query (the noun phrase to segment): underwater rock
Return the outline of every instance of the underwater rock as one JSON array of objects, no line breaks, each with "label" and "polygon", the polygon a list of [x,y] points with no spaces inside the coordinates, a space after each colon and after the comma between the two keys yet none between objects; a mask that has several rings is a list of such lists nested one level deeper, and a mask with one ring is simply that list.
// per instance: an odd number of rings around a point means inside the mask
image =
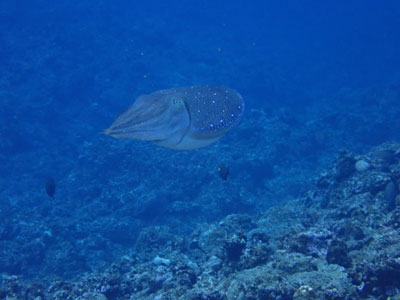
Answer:
[{"label": "underwater rock", "polygon": [[270,258],[273,253],[272,249],[268,244],[264,243],[251,243],[253,244],[248,244],[244,251],[243,250],[243,254],[240,258],[240,264],[243,268],[247,269],[261,265],[265,264]]},{"label": "underwater rock", "polygon": [[[339,236],[349,239],[353,238],[354,240],[358,241],[364,239],[366,235],[365,234],[363,230],[356,222],[350,220],[346,220],[348,221],[345,221],[337,227],[336,232]],[[353,216],[355,216],[359,213],[354,210],[355,211],[352,211]]]},{"label": "underwater rock", "polygon": [[215,272],[219,271],[222,267],[223,266],[223,262],[221,259],[214,255],[212,255],[205,264],[204,266],[205,270],[209,272],[211,271]]},{"label": "underwater rock", "polygon": [[25,292],[25,299],[28,300],[44,300],[46,299],[45,294],[45,287],[38,283],[32,283],[27,289]]},{"label": "underwater rock", "polygon": [[157,256],[153,259],[153,263],[156,265],[160,265],[169,266],[171,262],[169,259],[164,258]]},{"label": "underwater rock", "polygon": [[139,252],[143,253],[152,261],[154,257],[162,255],[163,251],[174,249],[181,249],[183,246],[183,240],[177,236],[169,232],[169,227],[156,226],[146,228],[141,231],[136,241],[135,246],[135,250]]},{"label": "underwater rock", "polygon": [[107,300],[107,298],[104,294],[98,293],[86,293],[82,295],[85,300]]},{"label": "underwater rock", "polygon": [[251,244],[254,243],[260,243],[258,242],[267,243],[270,239],[270,238],[266,229],[262,228],[256,228],[251,230],[246,234],[246,236],[247,242]]},{"label": "underwater rock", "polygon": [[[395,229],[398,230],[400,229],[400,209],[396,208],[398,209],[394,210],[389,220],[386,225],[389,226],[390,226]],[[399,198],[398,196],[399,200],[400,200],[400,195]]]},{"label": "underwater rock", "polygon": [[318,270],[318,261],[320,260],[300,253],[289,253],[285,251],[276,251],[273,256],[273,261],[276,262],[276,268],[285,273],[291,275],[297,273],[310,272]]},{"label": "underwater rock", "polygon": [[332,236],[332,232],[325,230],[321,230],[311,229],[311,230],[304,232],[299,233],[295,238],[291,241],[290,246],[292,250],[303,254],[308,255],[315,257],[323,257],[327,254],[328,242]]},{"label": "underwater rock", "polygon": [[336,180],[338,181],[342,181],[347,178],[354,173],[355,169],[355,164],[356,162],[354,157],[349,153],[345,151],[342,151],[339,155],[339,156],[336,162],[336,168],[335,166],[336,172]]},{"label": "underwater rock", "polygon": [[181,264],[179,263],[174,269],[174,276],[178,277],[179,279],[179,283],[181,287],[192,288],[192,286],[196,283],[197,279],[197,275],[199,272],[199,267],[195,264]]},{"label": "underwater rock", "polygon": [[11,241],[2,241],[0,251],[0,261],[1,271],[10,274],[20,274],[20,273],[24,266],[26,261],[25,260],[24,254],[19,244]]},{"label": "underwater rock", "polygon": [[241,237],[236,234],[232,236],[226,239],[225,238],[224,248],[226,252],[226,256],[229,261],[238,261],[240,258],[246,245],[246,241],[244,237]]},{"label": "underwater rock", "polygon": [[302,299],[311,299],[316,297],[315,291],[314,290],[311,286],[307,285],[302,285],[296,290],[293,296],[293,299],[299,300]]},{"label": "underwater rock", "polygon": [[326,256],[326,260],[327,260],[329,264],[336,264],[345,267],[350,267],[351,265],[351,260],[348,256],[348,249],[347,245],[343,241],[337,240],[333,240],[330,244],[328,248],[328,251]]},{"label": "underwater rock", "polygon": [[360,161],[357,161],[355,165],[355,169],[359,172],[363,172],[367,171],[370,167],[370,165],[367,161],[363,160],[358,160]]},{"label": "underwater rock", "polygon": [[12,299],[14,300],[25,299],[24,294],[24,288],[20,281],[18,277],[14,275],[8,276],[2,275],[3,279],[0,291],[0,295],[1,299]]}]

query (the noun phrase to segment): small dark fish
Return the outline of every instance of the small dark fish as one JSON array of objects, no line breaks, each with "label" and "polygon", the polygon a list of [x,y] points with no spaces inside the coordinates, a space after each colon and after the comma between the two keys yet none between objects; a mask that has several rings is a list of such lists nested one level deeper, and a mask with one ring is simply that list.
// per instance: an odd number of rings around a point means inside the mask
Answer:
[{"label": "small dark fish", "polygon": [[46,192],[48,195],[49,196],[53,198],[55,193],[56,187],[54,179],[50,177],[49,176],[46,180],[45,187]]},{"label": "small dark fish", "polygon": [[222,180],[227,180],[229,173],[229,169],[225,164],[221,164],[219,165],[217,170],[219,175]]},{"label": "small dark fish", "polygon": [[390,182],[387,185],[384,192],[384,198],[388,208],[390,211],[394,209],[396,205],[396,197],[399,192],[398,186],[398,182],[393,177]]},{"label": "small dark fish", "polygon": [[373,157],[380,160],[385,163],[390,164],[388,165],[395,163],[396,159],[395,151],[387,149],[385,150],[380,150],[373,153]]}]

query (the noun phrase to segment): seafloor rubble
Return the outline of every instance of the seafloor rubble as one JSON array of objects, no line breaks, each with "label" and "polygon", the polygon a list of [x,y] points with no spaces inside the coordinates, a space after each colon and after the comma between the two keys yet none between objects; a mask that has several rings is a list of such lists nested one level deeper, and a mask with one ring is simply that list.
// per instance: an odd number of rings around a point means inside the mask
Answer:
[{"label": "seafloor rubble", "polygon": [[27,282],[16,276],[3,277],[0,299],[159,299],[225,300],[239,299],[400,299],[400,144],[385,143],[362,156],[342,151],[331,166],[315,179],[313,187],[302,196],[281,206],[276,206],[257,217],[233,214],[214,224],[201,224],[188,236],[177,234],[172,227],[154,226],[142,231],[136,243],[134,252],[121,258],[105,270],[97,273],[90,273],[69,281],[50,279]]}]

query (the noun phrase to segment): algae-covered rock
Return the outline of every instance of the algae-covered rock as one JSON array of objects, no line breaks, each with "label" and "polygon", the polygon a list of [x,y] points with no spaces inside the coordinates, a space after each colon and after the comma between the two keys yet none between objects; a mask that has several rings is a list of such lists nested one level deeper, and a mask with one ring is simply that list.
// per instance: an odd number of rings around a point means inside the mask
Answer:
[{"label": "algae-covered rock", "polygon": [[358,160],[355,165],[355,169],[359,172],[363,172],[367,171],[370,167],[370,165],[367,161],[363,160]]},{"label": "algae-covered rock", "polygon": [[98,293],[88,293],[90,292],[83,294],[83,300],[107,300],[107,298],[104,294]]},{"label": "algae-covered rock", "polygon": [[352,175],[355,170],[355,164],[356,162],[354,157],[349,153],[345,151],[342,151],[339,155],[336,162],[336,179],[337,181],[341,181],[347,178],[351,175]]},{"label": "algae-covered rock", "polygon": [[344,267],[348,267],[351,265],[351,261],[348,255],[348,250],[349,252],[347,245],[342,241],[336,240],[334,240],[330,243],[326,257],[326,260],[331,264],[337,264]]}]

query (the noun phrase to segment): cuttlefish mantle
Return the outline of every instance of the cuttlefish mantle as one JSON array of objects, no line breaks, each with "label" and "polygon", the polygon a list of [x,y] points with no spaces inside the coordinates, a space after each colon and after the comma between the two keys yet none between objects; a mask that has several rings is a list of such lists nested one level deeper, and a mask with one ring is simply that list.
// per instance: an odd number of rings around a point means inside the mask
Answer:
[{"label": "cuttlefish mantle", "polygon": [[244,104],[242,96],[235,90],[219,86],[194,86],[161,90],[147,95],[140,95],[127,110],[117,117],[113,123],[104,133],[113,137],[126,139],[152,141],[161,146],[176,149],[192,149],[206,146],[216,141],[232,128],[237,125],[243,116]]}]

